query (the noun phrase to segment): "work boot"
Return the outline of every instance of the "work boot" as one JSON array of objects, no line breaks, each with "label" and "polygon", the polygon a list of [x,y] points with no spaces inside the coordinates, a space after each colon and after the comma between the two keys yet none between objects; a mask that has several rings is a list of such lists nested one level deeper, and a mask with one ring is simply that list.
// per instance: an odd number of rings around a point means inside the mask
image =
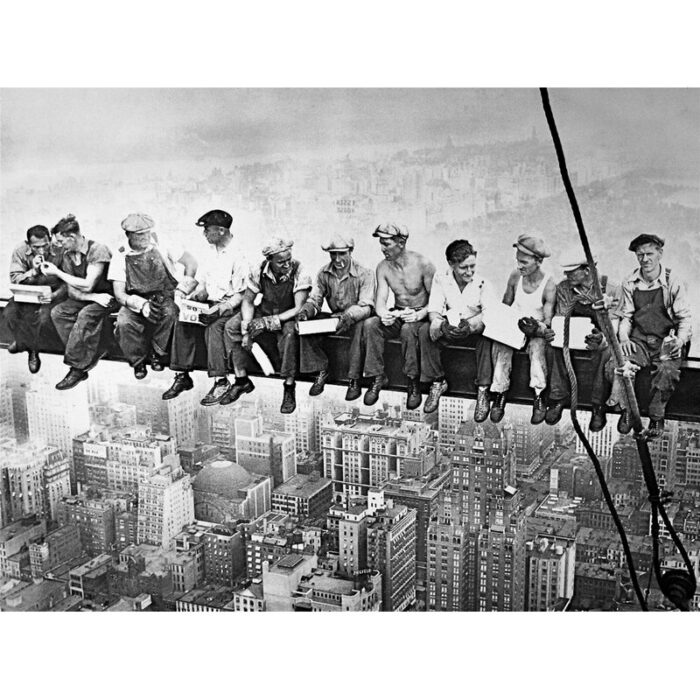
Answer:
[{"label": "work boot", "polygon": [[533,403],[533,407],[531,419],[531,424],[535,425],[540,424],[544,421],[546,413],[546,405],[542,393],[536,395]]},{"label": "work boot", "polygon": [[288,384],[284,383],[284,389],[283,400],[280,409],[280,413],[285,414],[290,414],[294,412],[296,408],[295,391],[295,384]]},{"label": "work boot", "polygon": [[653,440],[659,437],[663,434],[665,426],[665,422],[663,418],[659,419],[650,418],[648,427],[647,432],[647,440]]},{"label": "work boot", "polygon": [[66,390],[72,388],[82,381],[86,380],[88,377],[88,372],[79,369],[71,368],[66,376],[61,381],[56,384],[55,388],[58,390]]},{"label": "work boot", "polygon": [[207,394],[201,399],[200,404],[204,406],[209,406],[219,404],[222,398],[227,392],[231,386],[227,378],[225,377],[221,377],[216,380],[214,384]]},{"label": "work boot", "polygon": [[151,369],[156,372],[161,372],[164,368],[164,357],[159,355],[155,353],[152,353],[150,360]]},{"label": "work boot", "polygon": [[316,377],[309,391],[309,396],[316,396],[320,395],[323,391],[329,374],[327,370],[321,370]]},{"label": "work boot", "polygon": [[135,365],[133,369],[134,371],[134,375],[137,380],[143,380],[147,375],[147,369],[145,363],[140,363]]},{"label": "work boot", "polygon": [[438,381],[436,381],[431,384],[428,396],[424,405],[424,413],[431,413],[438,409],[440,397],[448,390],[448,385],[445,379]]},{"label": "work boot", "polygon": [[545,422],[549,425],[555,425],[560,421],[565,405],[565,401],[557,401],[550,405],[547,409],[545,416]]},{"label": "work boot", "polygon": [[17,354],[23,352],[25,348],[21,346],[15,341],[14,341],[7,347],[7,352],[11,354]]},{"label": "work boot", "polygon": [[39,357],[39,353],[34,350],[28,350],[28,366],[30,373],[35,374],[39,372],[41,365],[41,361]]},{"label": "work boot", "polygon": [[406,394],[407,392],[406,406],[407,410],[414,410],[418,408],[422,401],[422,395],[418,378],[407,377],[407,383]]},{"label": "work boot", "polygon": [[252,392],[255,388],[253,382],[246,376],[241,382],[237,379],[235,384],[231,385],[227,392],[222,396],[219,402],[220,405],[228,405],[238,400],[242,394]]},{"label": "work boot", "polygon": [[623,409],[617,424],[617,429],[618,433],[625,435],[630,433],[633,427],[631,421],[629,413],[626,409]]},{"label": "work boot", "polygon": [[604,428],[607,422],[606,415],[606,410],[604,405],[600,405],[594,404],[592,407],[592,416],[589,425],[589,430],[592,432],[599,432]]},{"label": "work boot", "polygon": [[373,378],[371,386],[366,390],[363,401],[365,405],[370,406],[375,404],[378,400],[381,389],[388,385],[388,380],[384,375],[380,375]]},{"label": "work boot", "polygon": [[355,400],[360,397],[361,393],[360,380],[357,378],[350,378],[348,387],[345,398],[346,401],[351,401]]},{"label": "work boot", "polygon": [[490,417],[491,422],[498,423],[503,419],[505,412],[505,408],[507,401],[505,392],[500,393],[496,393],[491,406]]},{"label": "work boot", "polygon": [[478,392],[473,415],[475,422],[479,423],[485,421],[489,414],[490,404],[490,400],[488,387],[484,386],[478,386]]},{"label": "work boot", "polygon": [[187,372],[176,373],[173,383],[169,389],[162,394],[162,400],[169,400],[179,396],[182,392],[193,388],[193,382],[190,376]]}]

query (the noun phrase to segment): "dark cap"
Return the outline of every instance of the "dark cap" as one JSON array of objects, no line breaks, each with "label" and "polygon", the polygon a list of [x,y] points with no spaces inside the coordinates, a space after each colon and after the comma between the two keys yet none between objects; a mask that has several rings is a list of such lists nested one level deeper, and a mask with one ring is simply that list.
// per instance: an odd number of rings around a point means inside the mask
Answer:
[{"label": "dark cap", "polygon": [[26,234],[27,242],[31,237],[41,238],[45,238],[50,236],[49,230],[46,226],[42,225],[36,225],[31,227],[27,230]]},{"label": "dark cap", "polygon": [[628,250],[634,252],[639,247],[646,244],[654,244],[663,249],[666,240],[654,234],[641,234],[632,240],[629,245]]},{"label": "dark cap", "polygon": [[208,226],[216,226],[228,229],[230,228],[233,220],[232,216],[228,212],[221,210],[211,210],[200,217],[196,223],[197,226],[207,227]]}]

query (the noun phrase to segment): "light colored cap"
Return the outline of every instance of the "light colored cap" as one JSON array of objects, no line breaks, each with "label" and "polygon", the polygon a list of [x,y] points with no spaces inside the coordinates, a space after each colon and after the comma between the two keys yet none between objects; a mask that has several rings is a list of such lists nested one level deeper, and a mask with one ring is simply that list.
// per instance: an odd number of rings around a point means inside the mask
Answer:
[{"label": "light colored cap", "polygon": [[551,257],[551,252],[544,242],[542,238],[528,234],[521,234],[513,245],[515,247],[522,252],[528,255],[542,258]]},{"label": "light colored cap", "polygon": [[[564,271],[572,271],[582,266],[587,266],[588,262],[582,247],[579,245],[577,246],[573,246],[565,251],[560,257],[560,264]],[[593,262],[597,262],[595,257]]]},{"label": "light colored cap", "polygon": [[336,234],[331,237],[329,241],[321,246],[324,251],[329,252],[342,252],[354,249],[354,241],[353,237],[340,234]]},{"label": "light colored cap", "polygon": [[262,253],[264,257],[269,258],[274,255],[291,249],[293,246],[293,241],[288,239],[284,239],[280,237],[276,237],[269,240],[266,245],[262,249]]},{"label": "light colored cap", "polygon": [[151,230],[154,226],[154,220],[149,215],[141,213],[131,213],[121,222],[121,226],[126,233],[139,233]]},{"label": "light colored cap", "polygon": [[386,238],[401,237],[406,239],[410,236],[406,226],[393,223],[386,223],[378,226],[372,234],[373,237]]}]

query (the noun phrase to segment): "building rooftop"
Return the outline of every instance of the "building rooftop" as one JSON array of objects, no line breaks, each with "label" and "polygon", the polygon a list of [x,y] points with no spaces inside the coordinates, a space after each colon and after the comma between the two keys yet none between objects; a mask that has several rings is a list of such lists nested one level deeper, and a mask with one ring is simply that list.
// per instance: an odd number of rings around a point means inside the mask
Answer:
[{"label": "building rooftop", "polygon": [[26,611],[38,608],[48,610],[56,603],[64,599],[67,595],[65,582],[43,579],[39,582],[16,586],[0,598],[0,610]]},{"label": "building rooftop", "polygon": [[217,608],[224,608],[233,599],[233,589],[223,586],[207,586],[206,588],[200,589],[193,589],[178,598],[178,602],[186,603]]},{"label": "building rooftop", "polygon": [[312,474],[306,475],[298,473],[274,489],[273,494],[277,494],[289,496],[296,496],[302,498],[308,498],[325,488],[332,483],[330,479],[316,474]]},{"label": "building rooftop", "polygon": [[40,519],[32,517],[28,517],[21,520],[17,520],[0,529],[0,543],[6,542],[29,531],[42,523]]}]

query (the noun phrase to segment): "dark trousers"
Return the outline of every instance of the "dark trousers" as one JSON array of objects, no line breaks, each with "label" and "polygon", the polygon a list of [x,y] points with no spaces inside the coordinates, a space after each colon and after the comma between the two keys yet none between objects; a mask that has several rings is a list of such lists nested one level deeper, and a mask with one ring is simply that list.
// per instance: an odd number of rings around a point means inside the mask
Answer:
[{"label": "dark trousers", "polygon": [[151,351],[160,356],[167,355],[174,324],[177,320],[179,311],[172,299],[166,299],[163,303],[163,314],[160,320],[154,324],[150,322],[140,314],[123,307],[119,310],[115,326],[115,335],[124,355],[132,367],[145,362]]},{"label": "dark trousers", "polygon": [[420,330],[420,334],[421,382],[432,382],[445,376],[441,358],[442,348],[448,345],[471,346],[475,348],[477,370],[475,380],[476,386],[491,386],[493,373],[492,352],[492,341],[482,335],[471,335],[459,340],[448,340],[442,337],[435,341],[431,341],[429,333],[429,324],[425,324]]},{"label": "dark trousers", "polygon": [[[254,342],[258,344],[268,356],[274,366],[279,366],[279,374],[284,378],[295,378],[298,372],[299,338],[296,328],[296,321],[294,319],[283,322],[281,331],[264,331],[255,337]],[[238,313],[225,323],[225,333],[230,349],[231,362],[237,374],[252,367],[258,367],[257,363],[249,352],[242,347],[241,320],[241,315]],[[255,318],[262,315],[256,308]]]},{"label": "dark trousers", "polygon": [[385,326],[377,316],[372,316],[365,321],[364,330],[366,349],[366,355],[364,365],[364,375],[371,377],[385,375],[384,354],[385,340],[400,338],[402,351],[402,369],[404,376],[412,378],[418,378],[420,374],[420,345],[419,334],[421,327],[429,325],[427,320],[409,323],[405,323],[399,319],[389,326]]},{"label": "dark trousers", "polygon": [[679,382],[682,358],[668,359],[659,359],[662,340],[652,336],[644,337],[632,332],[631,340],[636,344],[636,350],[632,355],[622,358],[638,364],[641,368],[648,367],[652,368],[648,413],[650,418],[657,420],[664,418],[666,406]]},{"label": "dark trousers", "polygon": [[[232,316],[234,312],[228,312],[204,328],[204,335],[207,352],[208,377],[224,377],[229,371],[229,356],[231,351],[230,342],[225,332],[225,325]],[[201,327],[194,324],[177,322],[174,326],[170,358],[170,369],[180,372],[191,371],[195,366],[196,341],[199,336]]]},{"label": "dark trousers", "polygon": [[[567,401],[570,397],[570,384],[562,349],[547,345],[547,362],[549,369],[549,402],[556,402]],[[591,403],[595,405],[604,405],[609,397],[611,389],[611,384],[605,374],[605,365],[611,355],[609,348],[605,347],[591,352],[592,377],[591,398]]]},{"label": "dark trousers", "polygon": [[119,307],[115,301],[106,308],[97,303],[68,299],[53,307],[51,311],[51,320],[65,348],[64,363],[73,368],[85,371],[92,367],[98,361],[102,350],[106,344],[102,338],[109,326],[105,322],[109,315]]},{"label": "dark trousers", "polygon": [[21,350],[38,350],[42,341],[49,336],[54,337],[55,330],[51,320],[52,305],[44,304],[18,303],[11,299],[6,305],[4,313],[7,325],[14,339]]},{"label": "dark trousers", "polygon": [[[329,362],[327,356],[322,347],[323,334],[300,336],[300,370],[301,374],[316,373],[328,369]],[[351,334],[351,341],[349,353],[348,379],[361,379],[365,347],[364,334],[364,325],[368,319],[356,323],[342,334]],[[321,311],[315,318],[327,318],[331,315]]]}]

